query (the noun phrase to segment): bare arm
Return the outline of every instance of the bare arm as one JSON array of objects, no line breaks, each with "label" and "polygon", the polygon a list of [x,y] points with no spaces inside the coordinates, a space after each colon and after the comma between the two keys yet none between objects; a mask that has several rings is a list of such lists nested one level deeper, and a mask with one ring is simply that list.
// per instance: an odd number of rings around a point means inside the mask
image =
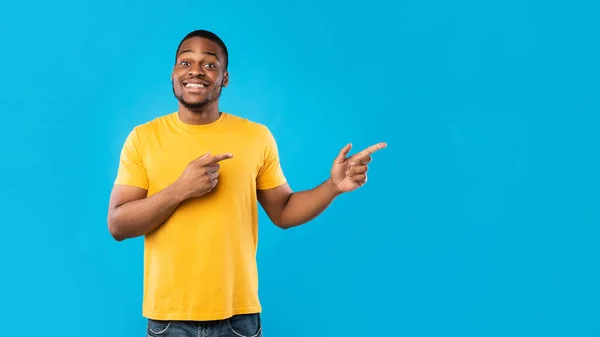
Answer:
[{"label": "bare arm", "polygon": [[115,185],[112,191],[109,204],[108,221],[109,230],[114,239],[119,241],[144,235],[152,231],[162,224],[173,212],[183,200],[181,193],[178,193],[173,185],[147,198],[147,190],[136,187],[121,185]]},{"label": "bare arm", "polygon": [[108,221],[109,230],[114,239],[119,241],[144,235],[154,230],[166,221],[169,216],[174,212],[181,202],[190,198],[198,197],[210,192],[218,183],[218,171],[220,167],[218,162],[227,159],[232,158],[231,154],[223,154],[210,157],[208,153],[190,162],[180,177],[175,182],[159,192],[147,198],[147,190],[136,187],[120,185],[115,185],[112,190],[109,204]]},{"label": "bare arm", "polygon": [[281,186],[267,190],[259,190],[257,194],[259,202],[273,223],[279,227],[285,229],[301,225],[314,219],[324,211],[339,194],[331,180],[326,181],[313,189],[294,193],[287,183]]},{"label": "bare arm", "polygon": [[294,193],[287,183],[273,189],[257,191],[257,197],[263,208],[273,223],[279,227],[286,229],[303,224],[312,220],[323,212],[332,202],[340,194],[352,191],[365,184],[367,180],[367,164],[371,162],[371,154],[386,147],[386,143],[378,143],[348,158],[346,157],[352,147],[350,143],[342,149],[333,164],[331,171],[331,178],[312,189]]}]

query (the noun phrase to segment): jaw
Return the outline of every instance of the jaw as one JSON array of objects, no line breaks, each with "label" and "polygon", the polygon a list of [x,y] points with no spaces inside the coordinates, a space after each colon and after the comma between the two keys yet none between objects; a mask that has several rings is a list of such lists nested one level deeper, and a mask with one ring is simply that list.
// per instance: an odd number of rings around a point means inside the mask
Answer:
[{"label": "jaw", "polygon": [[189,95],[184,93],[181,95],[177,96],[177,98],[180,103],[180,105],[184,107],[193,112],[203,112],[209,110],[216,104],[218,104],[218,100],[214,99],[207,95]]},{"label": "jaw", "polygon": [[173,82],[172,84],[173,93],[180,103],[180,105],[191,111],[201,112],[212,109],[210,108],[219,102],[220,90],[214,91],[212,86],[217,84],[212,84],[207,88],[186,88],[180,81],[179,83]]},{"label": "jaw", "polygon": [[209,103],[210,101],[206,96],[202,95],[188,95],[184,93],[184,94],[179,96],[178,99],[182,102],[188,105],[205,105]]}]

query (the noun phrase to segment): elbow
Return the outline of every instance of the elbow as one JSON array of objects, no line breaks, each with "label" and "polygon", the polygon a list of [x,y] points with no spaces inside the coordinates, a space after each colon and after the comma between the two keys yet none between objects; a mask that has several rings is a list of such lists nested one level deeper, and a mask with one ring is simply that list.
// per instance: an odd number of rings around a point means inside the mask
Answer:
[{"label": "elbow", "polygon": [[117,242],[121,242],[125,240],[127,238],[113,225],[112,227],[109,223],[109,232],[113,239],[117,241]]},{"label": "elbow", "polygon": [[292,227],[281,223],[275,223],[275,225],[281,229],[286,230]]},{"label": "elbow", "polygon": [[273,221],[274,224],[281,229],[286,230],[291,228],[294,227],[294,224],[278,219]]},{"label": "elbow", "polygon": [[110,234],[113,238],[115,240],[118,242],[125,241],[126,237],[114,219],[109,215],[108,220],[108,229]]},{"label": "elbow", "polygon": [[294,227],[299,226],[303,224],[303,220],[297,216],[290,216],[290,212],[282,212],[278,214],[271,215],[270,218],[274,225],[284,230],[290,229]]},{"label": "elbow", "polygon": [[124,241],[126,238],[126,237],[120,234],[111,232],[111,235],[115,241],[120,242]]}]

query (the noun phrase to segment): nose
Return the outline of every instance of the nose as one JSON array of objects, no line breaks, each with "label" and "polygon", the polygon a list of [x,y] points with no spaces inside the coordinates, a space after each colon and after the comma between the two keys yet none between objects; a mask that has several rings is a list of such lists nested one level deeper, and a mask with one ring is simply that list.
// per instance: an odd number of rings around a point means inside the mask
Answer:
[{"label": "nose", "polygon": [[194,65],[189,68],[189,75],[194,76],[204,76],[204,72],[202,67]]}]

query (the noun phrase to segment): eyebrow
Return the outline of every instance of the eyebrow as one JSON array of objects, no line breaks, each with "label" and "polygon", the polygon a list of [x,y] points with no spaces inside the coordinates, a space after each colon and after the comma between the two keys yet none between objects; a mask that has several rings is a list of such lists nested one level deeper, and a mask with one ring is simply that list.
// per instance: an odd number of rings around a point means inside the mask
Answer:
[{"label": "eyebrow", "polygon": [[[207,51],[202,53],[205,54],[213,56],[219,60],[217,53]],[[189,50],[184,50],[179,53],[178,57],[185,53],[189,52],[193,52],[194,51],[187,49]]]}]

